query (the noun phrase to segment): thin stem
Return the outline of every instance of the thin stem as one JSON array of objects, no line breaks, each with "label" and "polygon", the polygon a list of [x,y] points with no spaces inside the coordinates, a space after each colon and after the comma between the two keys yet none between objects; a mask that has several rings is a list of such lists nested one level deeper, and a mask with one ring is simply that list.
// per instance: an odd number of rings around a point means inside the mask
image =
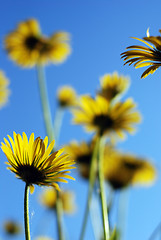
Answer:
[{"label": "thin stem", "polygon": [[104,176],[103,165],[104,153],[104,149],[105,143],[103,137],[100,139],[99,146],[99,151],[98,168],[98,174],[100,190],[101,206],[102,213],[103,225],[104,236],[104,240],[108,240],[110,236],[109,224],[108,215],[107,205],[105,192],[104,183]]},{"label": "thin stem", "polygon": [[63,209],[62,202],[60,196],[60,194],[57,190],[57,195],[56,208],[57,218],[58,234],[59,238],[57,239],[61,240],[64,240],[64,235],[62,229],[62,221]]},{"label": "thin stem", "polygon": [[[160,233],[161,230],[161,221],[154,230],[149,238],[149,240],[153,240],[157,236],[157,233]],[[159,235],[159,234],[158,235]]]},{"label": "thin stem", "polygon": [[39,65],[37,65],[37,73],[39,85],[40,95],[42,107],[43,112],[44,120],[46,131],[47,134],[49,138],[49,142],[50,142],[54,139],[54,135],[52,123],[50,107],[49,106],[47,90],[45,78],[45,75],[43,66]]},{"label": "thin stem", "polygon": [[122,239],[126,238],[125,237],[126,222],[128,206],[129,188],[126,188],[121,191],[120,191],[119,195],[118,210],[118,217],[117,226],[119,233],[119,237]]},{"label": "thin stem", "polygon": [[29,203],[28,205],[29,190],[29,186],[26,182],[25,190],[24,199],[24,216],[25,232],[25,238],[26,240],[30,240],[30,234],[29,219],[29,205],[28,207]]},{"label": "thin stem", "polygon": [[[43,67],[41,65],[37,65],[37,73],[39,85],[40,95],[42,107],[43,114],[45,126],[46,132],[48,136],[49,140],[49,144],[54,138],[54,134],[52,122],[51,115],[50,106],[49,106],[47,90],[46,83],[45,75]],[[63,233],[62,228],[63,230],[62,223],[62,215],[63,211],[60,203],[59,194],[57,194],[56,212],[57,217],[58,227],[59,240],[63,240]]]},{"label": "thin stem", "polygon": [[89,211],[90,206],[92,198],[93,188],[94,190],[94,185],[96,177],[96,171],[97,157],[98,149],[99,139],[97,139],[93,153],[91,161],[90,170],[89,178],[89,182],[88,195],[86,205],[83,221],[82,229],[81,231],[80,240],[83,240],[84,238],[87,222]]},{"label": "thin stem", "polygon": [[60,132],[61,127],[64,113],[64,108],[63,108],[59,106],[57,109],[54,120],[54,125],[55,141],[56,143],[55,148],[58,144]]}]

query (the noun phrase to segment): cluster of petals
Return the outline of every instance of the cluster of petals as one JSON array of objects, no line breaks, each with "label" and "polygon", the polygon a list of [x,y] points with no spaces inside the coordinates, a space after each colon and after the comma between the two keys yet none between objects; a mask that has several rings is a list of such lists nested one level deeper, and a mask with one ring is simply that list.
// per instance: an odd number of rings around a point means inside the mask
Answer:
[{"label": "cluster of petals", "polygon": [[69,169],[73,169],[74,160],[68,160],[68,154],[62,154],[63,148],[53,153],[54,141],[51,142],[47,148],[48,142],[48,136],[43,141],[40,137],[34,138],[34,133],[31,134],[29,141],[24,131],[22,135],[14,133],[13,134],[13,139],[8,135],[10,142],[4,138],[4,142],[1,147],[6,156],[8,160],[7,164],[9,169],[16,174],[16,176],[24,181],[31,186],[31,191],[34,190],[33,184],[49,186],[52,186],[59,190],[59,186],[57,182],[68,182],[64,178],[74,179],[67,174],[70,173]]},{"label": "cluster of petals", "polygon": [[68,56],[72,52],[69,43],[70,37],[68,33],[62,31],[54,33],[51,37],[47,37],[41,34],[40,26],[36,19],[30,19],[23,22],[19,23],[16,29],[7,35],[4,41],[5,48],[9,54],[10,58],[18,64],[24,67],[32,67],[38,64],[46,64],[50,62],[55,64],[62,63]]}]

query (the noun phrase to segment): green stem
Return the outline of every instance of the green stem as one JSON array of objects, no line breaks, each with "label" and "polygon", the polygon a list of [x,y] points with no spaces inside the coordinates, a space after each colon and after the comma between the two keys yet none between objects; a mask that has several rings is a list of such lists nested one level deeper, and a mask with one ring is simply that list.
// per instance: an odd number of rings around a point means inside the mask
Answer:
[{"label": "green stem", "polygon": [[63,108],[59,106],[57,109],[55,116],[54,122],[54,126],[55,140],[56,144],[55,147],[56,149],[56,145],[57,147],[59,141],[60,131],[62,123],[64,112],[64,108]]},{"label": "green stem", "polygon": [[100,190],[101,206],[102,214],[103,224],[104,236],[104,240],[108,240],[110,237],[109,222],[108,218],[108,214],[106,198],[104,184],[104,173],[103,168],[104,152],[105,142],[103,138],[103,136],[100,140],[99,145],[99,151],[98,168],[98,174]]},{"label": "green stem", "polygon": [[57,190],[57,195],[56,208],[57,218],[58,234],[59,238],[57,239],[62,240],[66,239],[64,237],[64,235],[62,229],[62,221],[63,209],[62,202],[60,196],[60,194]]},{"label": "green stem", "polygon": [[96,171],[97,157],[98,149],[99,139],[97,139],[93,153],[91,161],[90,170],[89,178],[89,182],[88,195],[86,205],[83,221],[82,229],[81,231],[80,240],[83,240],[84,238],[86,228],[88,217],[90,205],[91,203],[93,190],[96,177]]},{"label": "green stem", "polygon": [[29,190],[29,186],[26,182],[25,190],[24,199],[24,215],[25,231],[25,238],[26,240],[30,240],[30,234],[29,219],[29,209],[28,204]]},{"label": "green stem", "polygon": [[45,125],[47,136],[48,134],[49,142],[51,142],[54,138],[54,136],[52,122],[50,109],[48,99],[47,89],[46,85],[44,69],[43,66],[39,65],[37,65],[37,73],[39,86],[41,102],[42,106],[43,113]]},{"label": "green stem", "polygon": [[[37,65],[37,73],[39,85],[40,95],[42,107],[43,114],[46,131],[47,134],[49,139],[49,143],[51,143],[54,138],[54,134],[52,122],[51,115],[51,113],[48,100],[48,96],[47,92],[46,81],[43,67],[41,65]],[[58,193],[57,199],[56,212],[57,216],[58,228],[59,240],[63,240],[62,221],[62,212],[63,212],[60,202],[59,195]]]}]

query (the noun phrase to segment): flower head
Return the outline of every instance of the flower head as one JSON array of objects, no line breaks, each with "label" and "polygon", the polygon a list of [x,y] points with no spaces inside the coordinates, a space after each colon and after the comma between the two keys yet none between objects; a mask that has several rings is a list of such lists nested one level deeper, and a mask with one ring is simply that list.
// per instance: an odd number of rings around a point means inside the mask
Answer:
[{"label": "flower head", "polygon": [[7,51],[11,59],[21,66],[26,67],[32,67],[37,64],[45,64],[49,62],[60,63],[64,61],[70,53],[70,47],[68,43],[69,39],[68,33],[64,32],[58,32],[54,34],[49,38],[42,35],[39,24],[36,19],[29,19],[29,20],[19,23],[16,29],[12,32],[7,35],[4,42]]},{"label": "flower head", "polygon": [[15,221],[11,220],[7,220],[9,221],[5,221],[4,224],[4,228],[5,232],[9,235],[16,235],[20,233],[21,232],[21,228],[20,224]]},{"label": "flower head", "polygon": [[127,132],[132,132],[136,129],[132,125],[140,122],[140,114],[136,111],[134,110],[136,106],[136,105],[131,98],[123,102],[117,102],[116,104],[112,105],[111,105],[109,101],[101,96],[96,96],[96,99],[91,98],[93,97],[87,96],[82,96],[80,100],[79,107],[79,108],[73,110],[74,119],[74,123],[76,124],[80,124],[85,125],[85,126],[88,131],[95,131],[99,134],[101,135],[106,134],[116,134],[121,137],[124,137],[124,133]]},{"label": "flower head", "polygon": [[4,71],[0,71],[0,107],[2,107],[7,103],[10,92],[8,88],[9,82],[9,80],[8,80],[3,72]]},{"label": "flower head", "polygon": [[70,107],[75,105],[76,104],[77,96],[75,91],[72,87],[68,86],[64,86],[60,88],[59,87],[57,94],[57,98],[58,102],[61,107]]},{"label": "flower head", "polygon": [[68,182],[64,178],[74,179],[67,174],[70,173],[69,169],[75,168],[72,166],[74,162],[73,160],[68,160],[68,154],[61,155],[64,149],[61,149],[55,152],[51,153],[53,149],[54,145],[54,141],[53,140],[47,148],[48,140],[48,136],[43,140],[38,136],[34,141],[34,133],[31,134],[29,141],[25,133],[21,135],[14,132],[13,135],[13,139],[8,135],[10,142],[4,138],[4,142],[1,147],[6,156],[8,160],[7,165],[9,165],[8,169],[15,173],[17,177],[21,179],[27,183],[33,190],[33,184],[49,186],[52,186],[59,190],[59,186],[58,186],[57,182]]},{"label": "flower head", "polygon": [[98,91],[98,94],[104,97],[109,101],[113,99],[126,91],[129,85],[129,78],[122,75],[118,75],[117,71],[112,74],[106,74],[103,76],[102,76],[100,80],[101,84],[101,90]]},{"label": "flower head", "polygon": [[64,146],[65,152],[67,152],[69,155],[71,159],[72,159],[78,164],[80,173],[84,178],[89,178],[89,173],[90,165],[94,148],[94,141],[87,143],[84,141],[83,141],[79,143],[77,141],[73,141],[69,144]]},{"label": "flower head", "polygon": [[[57,194],[56,190],[53,188],[46,188],[48,189],[44,189],[40,196],[40,203],[49,209],[51,209],[55,210],[56,206]],[[75,200],[74,195],[74,193],[70,191],[61,191],[59,195],[60,195],[60,199],[61,199],[64,212],[69,214],[74,212],[76,208],[74,200]]]},{"label": "flower head", "polygon": [[[148,66],[148,69],[144,71],[142,75],[141,74],[141,78],[144,78],[150,74],[153,74],[161,65],[161,36],[149,36],[149,34],[147,34],[147,37],[143,37],[143,39],[141,39],[133,37],[134,39],[139,40],[139,41],[144,43],[146,46],[134,45],[126,48],[129,49],[121,54],[122,58],[126,61],[124,65],[127,64],[131,65],[131,64],[135,63],[133,67],[138,68]],[[158,31],[161,33],[161,30]]]},{"label": "flower head", "polygon": [[143,185],[145,186],[153,183],[156,177],[156,171],[153,165],[148,162],[147,160],[140,158],[137,157],[133,155],[128,154],[124,154],[120,152],[116,151],[112,151],[110,155],[105,155],[104,164],[104,174],[105,178],[113,188],[114,189],[120,189],[128,186],[129,185]]}]

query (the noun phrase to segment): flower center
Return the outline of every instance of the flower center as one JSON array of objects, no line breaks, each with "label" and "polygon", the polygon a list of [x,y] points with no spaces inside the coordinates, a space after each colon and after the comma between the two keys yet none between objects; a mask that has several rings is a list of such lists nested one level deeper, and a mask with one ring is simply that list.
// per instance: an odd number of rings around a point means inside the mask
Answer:
[{"label": "flower center", "polygon": [[31,184],[38,184],[44,181],[45,176],[44,173],[35,167],[30,165],[22,165],[18,167],[17,171],[19,174],[20,178],[26,182],[26,183]]},{"label": "flower center", "polygon": [[35,49],[39,44],[40,42],[38,38],[33,36],[29,36],[31,37],[27,37],[25,41],[25,44],[28,49],[31,50]]},{"label": "flower center", "polygon": [[125,162],[127,161],[123,162],[123,165],[129,170],[136,170],[141,168],[142,167],[142,163],[138,162]]},{"label": "flower center", "polygon": [[107,115],[102,115],[104,114],[96,116],[95,117],[93,121],[94,125],[99,127],[100,133],[101,134],[103,134],[104,131],[108,129],[112,128],[113,124],[113,122],[112,118],[111,118]]},{"label": "flower center", "polygon": [[77,159],[78,163],[81,163],[90,164],[91,160],[92,154],[89,153],[89,154],[78,156]]}]

